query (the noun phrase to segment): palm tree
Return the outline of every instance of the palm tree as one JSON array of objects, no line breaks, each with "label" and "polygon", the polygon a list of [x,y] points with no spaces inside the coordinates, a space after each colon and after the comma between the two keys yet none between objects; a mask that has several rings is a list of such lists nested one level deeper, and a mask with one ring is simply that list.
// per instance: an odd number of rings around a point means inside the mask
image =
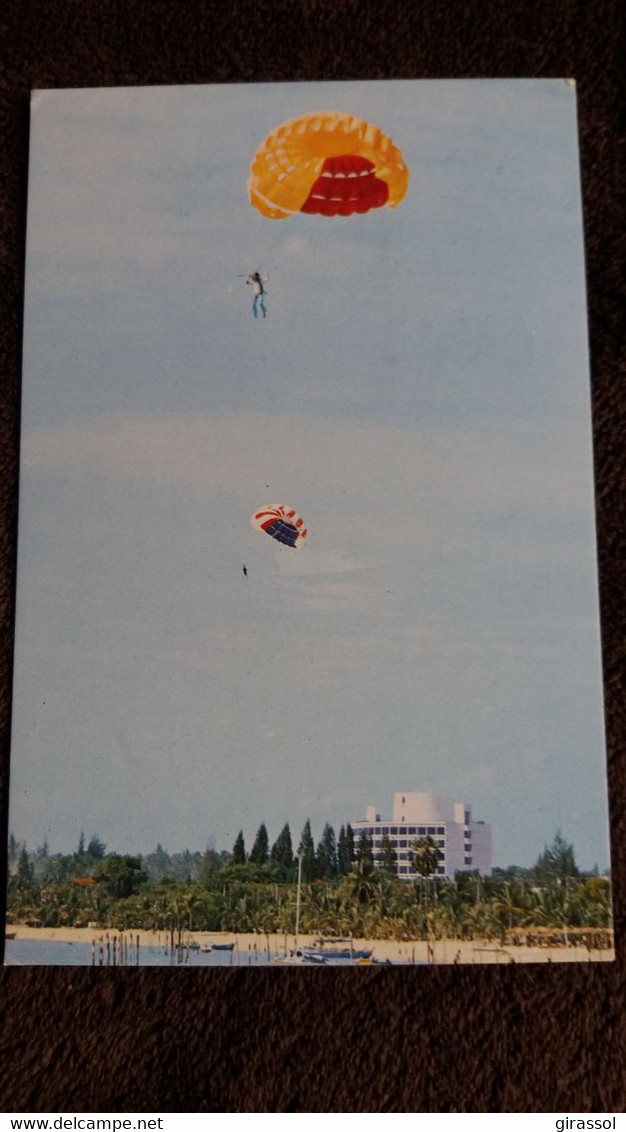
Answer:
[{"label": "palm tree", "polygon": [[605,877],[589,877],[578,886],[573,895],[570,904],[570,914],[572,923],[584,927],[607,927],[610,923],[610,913],[611,909],[610,894],[610,886]]},{"label": "palm tree", "polygon": [[441,853],[431,836],[418,839],[413,845],[411,852],[411,863],[414,869],[421,877],[421,902],[424,903],[426,879],[434,874],[438,862],[441,857]]},{"label": "palm tree", "polygon": [[361,907],[374,901],[378,887],[377,882],[377,874],[355,870],[342,879],[339,890],[340,898],[344,905],[357,905]]},{"label": "palm tree", "polygon": [[529,909],[525,897],[524,889],[514,881],[505,881],[501,887],[499,895],[493,900],[492,905],[496,918],[501,928],[502,937],[508,928],[509,932],[514,926],[527,922]]},{"label": "palm tree", "polygon": [[456,929],[455,933],[459,938],[480,939],[490,939],[493,933],[494,926],[499,929],[499,921],[494,921],[493,904],[487,904],[461,905],[455,925]]}]

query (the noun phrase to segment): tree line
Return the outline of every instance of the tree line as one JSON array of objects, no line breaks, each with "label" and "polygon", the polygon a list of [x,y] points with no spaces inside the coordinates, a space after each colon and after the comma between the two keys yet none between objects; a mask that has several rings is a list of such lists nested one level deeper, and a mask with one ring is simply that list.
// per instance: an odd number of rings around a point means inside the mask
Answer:
[{"label": "tree line", "polygon": [[338,838],[328,823],[316,846],[307,820],[296,848],[287,823],[271,846],[265,825],[261,825],[248,853],[241,831],[229,853],[208,846],[203,853],[186,851],[171,855],[159,844],[153,853],[136,857],[110,852],[97,835],[86,841],[82,834],[74,854],[52,854],[46,842],[33,852],[11,836],[9,843],[8,911],[10,920],[48,926],[92,926],[128,929],[248,932],[294,932],[295,924],[297,865],[301,859],[301,932],[351,935],[372,938],[501,938],[514,931],[608,929],[611,921],[609,877],[578,870],[574,849],[559,832],[530,868],[494,869],[490,878],[473,871],[457,873],[454,880],[432,875],[439,852],[429,837],[416,840],[412,852],[415,879],[398,879],[392,853],[374,855],[370,838],[365,833],[356,838],[350,826],[342,826]]},{"label": "tree line", "polygon": [[[159,843],[153,853],[135,858],[147,882],[157,883],[168,880],[205,882],[214,874],[227,866],[271,866],[272,878],[288,882],[294,879],[298,858],[302,862],[301,873],[304,883],[346,875],[356,865],[365,869],[374,867],[373,842],[364,831],[357,840],[350,824],[341,827],[338,838],[329,822],[325,824],[321,838],[316,847],[310,822],[307,818],[298,843],[294,845],[289,824],[285,824],[271,847],[265,823],[261,823],[249,853],[246,849],[243,830],[237,835],[231,851],[217,852],[211,843],[203,853],[186,850],[172,855],[168,854]],[[8,849],[9,873],[39,881],[62,881],[76,879],[83,873],[98,879],[109,866],[103,864],[107,855],[106,846],[96,834],[87,843],[82,831],[76,851],[67,855],[51,854],[47,840],[33,852],[10,835]],[[383,849],[382,862],[387,868],[395,865],[396,855],[389,843],[390,854]]]}]

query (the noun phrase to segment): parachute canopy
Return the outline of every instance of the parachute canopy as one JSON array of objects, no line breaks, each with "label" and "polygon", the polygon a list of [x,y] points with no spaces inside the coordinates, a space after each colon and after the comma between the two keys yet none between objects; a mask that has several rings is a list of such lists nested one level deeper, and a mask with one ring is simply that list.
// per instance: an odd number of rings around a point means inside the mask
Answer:
[{"label": "parachute canopy", "polygon": [[251,521],[253,526],[257,529],[263,531],[279,542],[296,549],[300,549],[308,533],[303,521],[298,515],[296,511],[283,504],[267,504],[252,516]]},{"label": "parachute canopy", "polygon": [[405,196],[408,187],[409,173],[401,151],[378,127],[351,115],[334,112],[325,112],[304,115],[287,121],[267,136],[254,155],[248,182],[250,203],[265,216],[272,219],[285,219],[300,212],[327,216],[346,216],[385,206],[395,208]]}]

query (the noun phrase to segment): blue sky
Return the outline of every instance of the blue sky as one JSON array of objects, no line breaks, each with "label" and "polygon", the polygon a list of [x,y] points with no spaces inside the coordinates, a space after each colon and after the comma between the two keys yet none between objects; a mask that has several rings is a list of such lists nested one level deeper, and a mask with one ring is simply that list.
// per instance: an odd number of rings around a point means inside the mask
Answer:
[{"label": "blue sky", "polygon": [[[287,820],[296,836],[308,816],[315,830],[360,818],[368,803],[387,813],[395,790],[433,790],[465,801],[493,827],[494,862],[529,864],[560,827],[587,866],[608,861],[584,280],[574,88],[562,81],[478,80],[54,91],[34,95],[27,262],[18,602],[11,815],[15,836],[63,850],[74,848],[81,828],[123,851],[231,846],[240,827],[249,839],[264,820],[273,839]],[[373,121],[401,147],[410,170],[410,191],[399,207],[344,219],[268,221],[249,206],[245,185],[252,154],[267,133],[287,118],[322,108],[342,110]],[[278,546],[251,528],[249,515],[266,502],[287,502],[305,516],[311,537],[299,554]],[[269,318],[255,322],[242,274],[258,267],[269,273]]]}]

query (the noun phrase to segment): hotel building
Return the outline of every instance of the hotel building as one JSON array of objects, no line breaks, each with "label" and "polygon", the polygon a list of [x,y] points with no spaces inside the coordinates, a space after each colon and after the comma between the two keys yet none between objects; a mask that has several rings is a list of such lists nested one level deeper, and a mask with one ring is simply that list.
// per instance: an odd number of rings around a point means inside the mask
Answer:
[{"label": "hotel building", "polygon": [[432,793],[394,793],[392,817],[383,819],[372,806],[367,808],[365,820],[352,823],[356,844],[363,831],[372,838],[375,864],[380,867],[383,839],[387,836],[397,856],[396,869],[399,878],[410,880],[418,876],[411,864],[411,848],[421,838],[430,837],[440,851],[440,857],[433,876],[444,876],[453,881],[456,871],[475,871],[484,876],[491,875],[491,826],[482,821],[473,821],[469,805]]}]

